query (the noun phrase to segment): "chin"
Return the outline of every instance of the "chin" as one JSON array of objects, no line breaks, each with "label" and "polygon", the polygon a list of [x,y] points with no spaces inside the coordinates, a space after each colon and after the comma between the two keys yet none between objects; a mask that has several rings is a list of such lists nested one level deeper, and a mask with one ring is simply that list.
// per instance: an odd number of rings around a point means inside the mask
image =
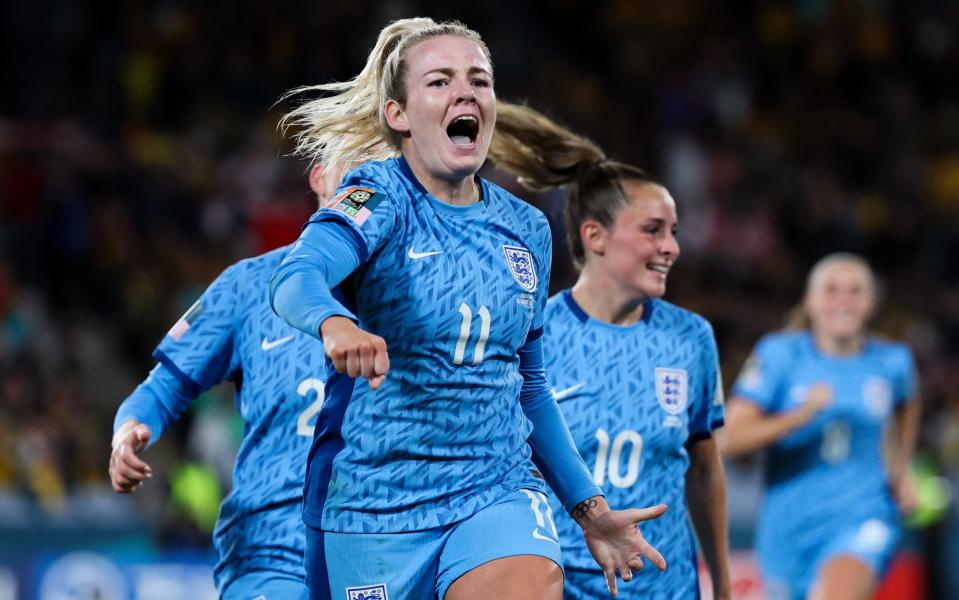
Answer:
[{"label": "chin", "polygon": [[448,167],[451,173],[458,179],[470,177],[476,174],[482,166],[484,161],[478,157],[470,156],[453,157],[448,163]]},{"label": "chin", "polygon": [[657,281],[640,287],[641,293],[650,298],[660,298],[665,295],[666,289],[666,285],[665,281]]}]

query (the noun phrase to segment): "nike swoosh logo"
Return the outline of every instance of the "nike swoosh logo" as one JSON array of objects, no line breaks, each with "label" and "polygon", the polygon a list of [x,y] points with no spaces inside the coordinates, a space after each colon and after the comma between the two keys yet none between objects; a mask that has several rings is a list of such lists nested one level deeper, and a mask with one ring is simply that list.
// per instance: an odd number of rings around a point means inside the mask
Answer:
[{"label": "nike swoosh logo", "polygon": [[274,348],[292,340],[294,336],[290,335],[291,336],[284,337],[271,342],[267,338],[263,338],[261,345],[261,349],[264,351],[268,351]]},{"label": "nike swoosh logo", "polygon": [[435,255],[442,253],[442,251],[420,252],[415,252],[414,247],[410,246],[408,253],[408,257],[413,260],[415,260]]},{"label": "nike swoosh logo", "polygon": [[532,533],[532,537],[536,539],[548,541],[559,545],[558,541],[552,538],[541,533],[538,528],[534,528]]},{"label": "nike swoosh logo", "polygon": [[554,387],[551,391],[554,400],[559,400],[564,398],[570,395],[578,390],[584,386],[586,382],[581,382],[579,383],[559,391],[557,391]]}]

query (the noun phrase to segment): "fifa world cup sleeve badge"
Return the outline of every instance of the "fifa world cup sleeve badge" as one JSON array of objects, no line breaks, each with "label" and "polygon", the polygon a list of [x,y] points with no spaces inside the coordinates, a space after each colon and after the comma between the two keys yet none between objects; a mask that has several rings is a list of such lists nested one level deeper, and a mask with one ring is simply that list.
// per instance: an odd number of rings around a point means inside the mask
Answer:
[{"label": "fifa world cup sleeve badge", "polygon": [[362,225],[369,217],[385,196],[372,189],[361,187],[350,187],[345,189],[331,200],[324,207],[344,214],[358,225]]}]

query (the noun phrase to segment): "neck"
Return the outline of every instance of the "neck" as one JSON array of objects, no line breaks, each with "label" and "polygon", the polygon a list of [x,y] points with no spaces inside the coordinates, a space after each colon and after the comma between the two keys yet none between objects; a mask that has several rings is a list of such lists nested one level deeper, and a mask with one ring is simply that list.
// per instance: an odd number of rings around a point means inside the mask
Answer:
[{"label": "neck", "polygon": [[827,335],[822,333],[813,331],[813,338],[816,345],[819,350],[827,354],[842,355],[852,355],[860,352],[864,344],[864,334],[858,334],[851,336],[840,337]]},{"label": "neck", "polygon": [[453,181],[448,180],[435,176],[427,170],[413,153],[403,153],[415,177],[428,193],[443,202],[453,205],[469,205],[479,201],[479,188],[475,181],[475,173]]},{"label": "neck", "polygon": [[600,274],[591,272],[588,267],[584,267],[576,283],[572,289],[573,297],[584,312],[594,319],[604,322],[617,325],[630,325],[636,323],[643,317],[644,309],[644,302],[649,298],[635,296],[627,293],[607,277]]}]

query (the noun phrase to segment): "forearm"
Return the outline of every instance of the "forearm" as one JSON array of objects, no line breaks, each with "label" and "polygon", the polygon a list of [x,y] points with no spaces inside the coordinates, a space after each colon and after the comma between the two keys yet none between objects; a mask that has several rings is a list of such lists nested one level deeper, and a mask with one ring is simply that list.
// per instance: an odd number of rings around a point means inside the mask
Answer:
[{"label": "forearm", "polygon": [[893,450],[892,460],[896,469],[905,470],[911,464],[917,441],[920,422],[920,404],[917,398],[912,398],[895,411],[894,415]]},{"label": "forearm", "polygon": [[535,454],[537,466],[543,471],[544,478],[557,495],[568,513],[585,500],[596,497],[602,498],[601,489],[594,483],[590,474],[576,447],[565,421],[555,401],[551,397],[535,406],[528,407],[524,404],[524,412],[533,425],[533,430],[528,441]]},{"label": "forearm", "polygon": [[340,316],[356,320],[355,316],[335,298],[332,289],[348,276],[360,263],[363,251],[356,239],[347,232],[344,225],[329,221],[309,224],[273,276],[270,287],[271,306],[276,314],[295,328],[309,335],[320,338],[320,325],[331,316]]},{"label": "forearm", "polygon": [[181,380],[162,364],[157,364],[146,379],[124,401],[119,407],[114,420],[114,435],[118,432],[126,421],[133,420],[145,424],[151,431],[150,445],[156,441],[162,434],[180,415],[198,395],[199,386]]},{"label": "forearm", "polygon": [[521,408],[534,427],[528,440],[532,449],[537,466],[541,469],[547,482],[557,495],[567,511],[572,511],[575,506],[590,498],[603,496],[601,490],[593,481],[590,473],[576,447],[564,418],[555,400],[549,392],[542,364],[542,339],[536,339],[524,345],[520,352],[520,372],[524,378],[520,396]]},{"label": "forearm", "polygon": [[731,591],[729,570],[728,533],[728,522],[725,473],[714,440],[709,439],[696,442],[696,444],[711,444],[712,448],[701,448],[697,459],[692,463],[686,477],[686,499],[692,521],[712,579],[714,598],[729,598]]},{"label": "forearm", "polygon": [[720,449],[725,457],[736,457],[757,451],[775,443],[793,431],[806,424],[811,417],[802,406],[788,412],[769,415],[764,414],[745,421],[731,414],[727,420],[726,425],[720,436]]}]

